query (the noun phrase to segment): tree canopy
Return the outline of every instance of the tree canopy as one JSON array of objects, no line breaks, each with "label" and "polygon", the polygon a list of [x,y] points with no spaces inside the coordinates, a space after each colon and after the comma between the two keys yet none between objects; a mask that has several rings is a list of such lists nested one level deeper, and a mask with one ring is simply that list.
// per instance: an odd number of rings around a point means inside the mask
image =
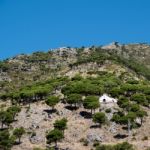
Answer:
[{"label": "tree canopy", "polygon": [[17,139],[18,137],[19,143],[21,142],[21,138],[24,133],[25,135],[25,129],[22,127],[14,129],[13,134]]},{"label": "tree canopy", "polygon": [[54,128],[57,129],[62,130],[60,131],[65,131],[63,130],[67,129],[67,120],[68,119],[64,118],[60,120],[56,120],[54,124]]},{"label": "tree canopy", "polygon": [[53,110],[54,108],[54,107],[59,101],[59,97],[53,96],[49,96],[46,101],[46,104],[51,107],[52,107]]},{"label": "tree canopy", "polygon": [[55,143],[55,146],[57,146],[57,142],[61,140],[64,136],[62,132],[63,131],[57,130],[59,129],[55,129],[53,130],[52,130],[49,132],[48,133],[46,136],[47,142],[47,144]]},{"label": "tree canopy", "polygon": [[101,125],[106,123],[107,119],[105,115],[106,114],[102,112],[98,112],[94,114],[93,117],[93,122],[98,123],[101,127]]},{"label": "tree canopy", "polygon": [[100,107],[100,103],[99,102],[98,97],[94,96],[87,96],[83,102],[83,105],[85,109],[91,109],[91,112],[92,114],[92,110],[94,110]]}]

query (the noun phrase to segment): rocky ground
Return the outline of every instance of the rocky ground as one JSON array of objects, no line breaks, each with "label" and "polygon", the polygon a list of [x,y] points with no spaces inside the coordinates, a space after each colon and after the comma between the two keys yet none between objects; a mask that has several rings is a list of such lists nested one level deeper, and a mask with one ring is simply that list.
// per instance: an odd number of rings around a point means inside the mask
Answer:
[{"label": "rocky ground", "polygon": [[[123,139],[114,138],[115,135],[119,134],[127,134],[127,131],[122,129],[122,127],[112,122],[107,122],[109,123],[101,128],[96,128],[94,123],[93,123],[91,118],[86,117],[87,111],[83,108],[78,109],[73,111],[69,109],[67,104],[60,103],[56,106],[57,112],[51,114],[51,110],[44,102],[32,103],[29,109],[23,106],[22,110],[17,117],[17,124],[15,121],[12,125],[13,128],[19,127],[23,126],[26,130],[26,134],[22,138],[22,143],[13,147],[12,150],[32,150],[36,147],[46,148],[46,137],[45,139],[46,132],[53,129],[53,124],[56,119],[60,119],[64,117],[68,119],[67,127],[69,127],[65,131],[65,137],[62,141],[58,143],[59,147],[63,149],[74,150],[90,150],[92,147],[95,140],[105,144],[113,144],[115,143],[129,140],[129,142],[134,144],[138,149],[138,150],[145,149],[150,146],[150,118],[146,119],[143,126],[140,128],[132,131],[133,135],[130,139],[127,137]],[[101,109],[111,108],[112,112],[116,111],[117,106],[111,105],[101,106]],[[108,120],[112,118],[112,113],[107,114]],[[145,136],[149,137],[149,140],[144,140]],[[83,145],[88,142],[88,147]],[[95,110],[98,111],[100,110]]]}]

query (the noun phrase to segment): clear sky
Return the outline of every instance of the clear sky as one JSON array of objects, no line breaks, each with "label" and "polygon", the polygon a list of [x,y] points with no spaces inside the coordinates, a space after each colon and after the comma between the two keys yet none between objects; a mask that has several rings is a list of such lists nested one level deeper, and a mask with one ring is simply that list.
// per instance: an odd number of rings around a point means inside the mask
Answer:
[{"label": "clear sky", "polygon": [[129,43],[146,42],[150,43],[150,0],[0,0],[0,60],[20,53],[30,53],[34,51],[41,50],[47,50],[51,48],[55,48],[65,46],[71,46],[75,47],[84,46],[97,45],[101,45],[109,43],[113,41],[118,41],[122,43]]}]

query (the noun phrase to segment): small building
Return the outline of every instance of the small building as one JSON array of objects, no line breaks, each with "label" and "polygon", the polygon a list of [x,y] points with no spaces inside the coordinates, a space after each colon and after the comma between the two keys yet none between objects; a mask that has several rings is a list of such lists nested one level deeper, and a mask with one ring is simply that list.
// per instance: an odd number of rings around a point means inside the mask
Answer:
[{"label": "small building", "polygon": [[104,94],[99,98],[99,102],[102,103],[117,103],[118,100],[111,97],[106,94]]}]

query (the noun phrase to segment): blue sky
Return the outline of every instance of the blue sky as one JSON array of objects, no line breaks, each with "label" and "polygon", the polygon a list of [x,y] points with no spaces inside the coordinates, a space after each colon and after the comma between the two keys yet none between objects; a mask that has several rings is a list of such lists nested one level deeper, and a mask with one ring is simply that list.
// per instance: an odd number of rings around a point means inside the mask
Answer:
[{"label": "blue sky", "polygon": [[21,53],[30,53],[34,51],[41,50],[45,51],[51,48],[55,48],[65,46],[71,46],[75,47],[84,46],[97,45],[101,45],[109,43],[113,41],[118,41],[122,43],[129,43],[146,42],[150,43],[150,0],[0,0],[0,60]]}]

